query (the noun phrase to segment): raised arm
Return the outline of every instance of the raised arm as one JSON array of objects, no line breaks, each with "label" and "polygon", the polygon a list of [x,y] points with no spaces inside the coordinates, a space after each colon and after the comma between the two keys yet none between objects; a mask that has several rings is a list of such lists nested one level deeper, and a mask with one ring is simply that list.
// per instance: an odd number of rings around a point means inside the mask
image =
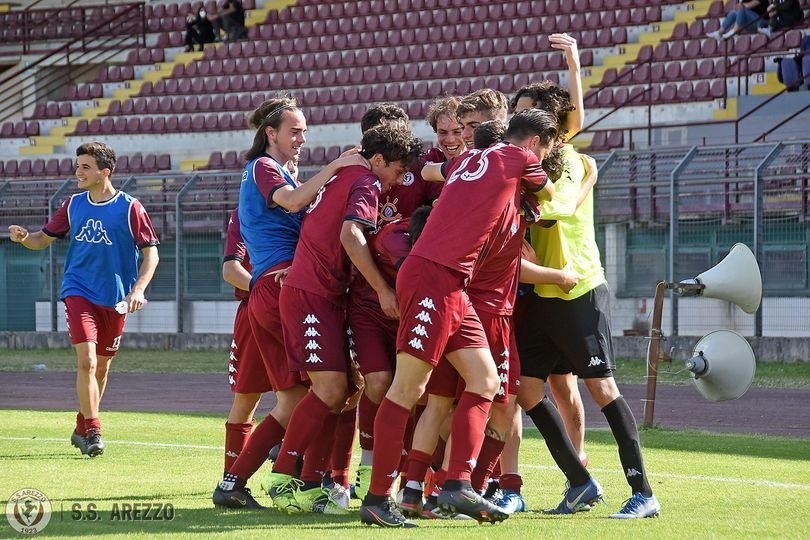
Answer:
[{"label": "raised arm", "polygon": [[563,51],[565,56],[568,69],[568,89],[574,110],[568,113],[566,129],[567,133],[567,139],[569,139],[582,130],[584,123],[584,104],[583,97],[580,61],[576,39],[564,33],[549,35],[549,40],[552,48]]}]

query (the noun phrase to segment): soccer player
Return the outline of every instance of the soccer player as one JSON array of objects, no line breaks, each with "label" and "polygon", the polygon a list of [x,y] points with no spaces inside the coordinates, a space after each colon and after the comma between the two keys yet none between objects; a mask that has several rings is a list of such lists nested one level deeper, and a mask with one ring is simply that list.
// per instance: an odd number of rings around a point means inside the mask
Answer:
[{"label": "soccer player", "polygon": [[[84,454],[94,457],[103,453],[105,448],[99,416],[100,402],[106,386],[110,363],[119,349],[127,314],[140,310],[146,302],[144,293],[153,276],[159,260],[157,247],[159,242],[147,213],[138,200],[114,187],[110,178],[115,169],[116,155],[113,149],[99,141],[81,144],[77,149],[76,176],[80,192],[66,200],[42,229],[32,233],[17,224],[9,226],[10,240],[33,250],[45,250],[54,240],[70,235],[60,296],[64,303],[69,336],[75,350],[77,361],[76,387],[80,407],[71,441]],[[124,313],[115,310],[119,303],[125,306]]]},{"label": "soccer player", "polygon": [[[305,477],[297,478],[295,472],[297,457],[317,446],[316,439],[320,433],[332,431],[349,394],[348,365],[345,336],[346,318],[346,293],[352,265],[361,273],[377,294],[381,309],[389,318],[397,318],[399,312],[395,293],[375,264],[368,247],[364,229],[376,227],[379,193],[401,182],[421,152],[421,144],[403,124],[388,123],[369,130],[363,136],[360,153],[370,163],[370,170],[352,166],[341,170],[323,189],[307,211],[295,257],[280,294],[280,307],[289,369],[306,372],[311,382],[309,391],[296,407],[290,421],[295,427],[285,437],[271,473],[262,481],[277,508],[290,513],[307,511],[324,498],[320,478]],[[323,512],[340,512],[338,508],[326,500]]]},{"label": "soccer player", "polygon": [[462,127],[462,139],[468,149],[474,148],[474,132],[476,127],[486,121],[495,120],[506,121],[508,110],[508,102],[504,94],[498,91],[490,89],[482,89],[465,96],[460,102],[456,110],[458,121]]},{"label": "soccer player", "polygon": [[413,527],[397,509],[390,497],[403,445],[403,436],[410,411],[424,391],[432,370],[443,356],[457,369],[467,385],[455,410],[451,434],[453,441],[447,475],[439,500],[441,506],[451,512],[466,514],[480,521],[501,521],[508,516],[475,492],[470,485],[471,465],[480,448],[492,400],[499,387],[499,380],[482,326],[464,290],[475,269],[478,258],[495,238],[494,232],[503,221],[511,201],[517,201],[522,187],[536,191],[544,188],[553,193],[537,157],[549,143],[556,131],[549,116],[537,111],[528,111],[514,117],[507,133],[508,144],[501,144],[482,151],[470,150],[449,177],[439,200],[397,278],[397,297],[401,310],[401,321],[397,338],[397,365],[392,385],[381,405],[374,425],[376,437],[370,489],[361,506],[361,519],[364,523],[390,527]]},{"label": "soccer player", "polygon": [[[355,485],[356,493],[361,500],[367,492],[371,473],[371,463],[374,444],[373,426],[378,407],[391,384],[396,354],[395,343],[398,321],[386,316],[379,305],[377,294],[360,273],[354,272],[350,285],[347,315],[356,357],[355,361],[364,378],[365,384],[359,404],[359,418],[361,454]],[[422,180],[420,160],[405,176],[401,185],[396,185],[381,195],[378,210],[378,224],[384,229],[385,224],[398,222],[409,218],[418,207],[432,204],[439,196],[443,185]],[[400,106],[389,103],[373,104],[361,118],[361,128],[364,133],[375,126],[392,122],[408,126],[408,116]],[[454,128],[443,119],[453,105],[451,98],[445,98],[446,106],[436,101],[428,116],[429,122],[443,121],[443,129]],[[396,274],[388,274],[389,284],[393,289]]]},{"label": "soccer player", "polygon": [[240,232],[238,213],[238,209],[234,209],[228,221],[222,271],[224,280],[234,287],[234,295],[239,301],[234,321],[233,337],[229,356],[228,371],[229,384],[234,396],[232,406],[225,424],[225,458],[224,471],[228,471],[235,462],[245,445],[254,425],[254,415],[262,394],[272,389],[256,342],[250,327],[248,303],[251,274],[251,266],[249,256]]},{"label": "soccer player", "polygon": [[297,162],[301,147],[306,141],[306,121],[295,100],[288,98],[273,98],[261,104],[249,117],[249,125],[256,128],[253,145],[245,154],[247,162],[242,178],[239,209],[240,230],[251,258],[252,270],[248,307],[251,330],[259,348],[268,378],[276,395],[277,403],[252,434],[238,458],[225,474],[212,496],[215,506],[258,509],[263,508],[252,496],[245,483],[260,467],[268,457],[270,449],[282,440],[293,409],[307,391],[299,373],[288,368],[281,327],[278,305],[281,284],[291,264],[298,240],[305,208],[316,196],[324,185],[341,167],[365,162],[357,156],[343,157],[330,164],[307,182],[299,183],[288,170]]},{"label": "soccer player", "polygon": [[[569,144],[563,147],[567,163],[567,173],[554,185],[557,189],[554,199],[541,205],[542,219],[558,221],[553,227],[531,227],[531,240],[541,264],[559,269],[569,263],[580,278],[576,286],[566,294],[558,288],[538,285],[534,294],[528,296],[522,324],[517,336],[522,369],[520,402],[543,436],[558,465],[565,472],[570,484],[562,501],[550,513],[568,514],[590,509],[590,505],[602,498],[602,487],[587,472],[564,429],[559,412],[545,396],[543,386],[550,373],[561,364],[583,379],[589,392],[605,416],[618,445],[620,458],[632,495],[619,511],[611,515],[612,518],[637,518],[654,516],[660,512],[660,505],[652,492],[644,468],[637,428],[632,412],[620,393],[613,377],[615,368],[609,320],[609,293],[595,238],[592,189],[588,191],[583,203],[578,205],[582,192],[581,183],[586,176],[581,158]],[[533,102],[525,92],[518,92],[515,106],[519,109]],[[555,92],[551,86],[542,87],[549,93]]]}]

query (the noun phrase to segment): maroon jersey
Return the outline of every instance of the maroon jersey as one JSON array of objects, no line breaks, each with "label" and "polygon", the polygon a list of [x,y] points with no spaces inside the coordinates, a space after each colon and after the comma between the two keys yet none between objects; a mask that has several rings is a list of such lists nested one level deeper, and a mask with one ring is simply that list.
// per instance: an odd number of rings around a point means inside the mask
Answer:
[{"label": "maroon jersey", "polygon": [[[252,272],[248,253],[244,241],[241,236],[240,227],[238,216],[238,208],[233,210],[229,220],[226,235],[223,263],[230,260],[238,260],[248,272]],[[235,297],[240,300],[247,300],[249,292],[235,287],[234,292]]]},{"label": "maroon jersey", "polygon": [[[411,245],[408,229],[410,218],[385,224],[374,232],[367,234],[370,250],[377,266],[390,286],[395,289],[396,283],[396,274],[401,264],[410,251]],[[376,309],[385,318],[379,305],[379,299],[376,292],[358,272],[351,284],[350,291],[350,297],[353,304]]]},{"label": "maroon jersey", "polygon": [[457,166],[450,171],[443,192],[429,218],[421,236],[414,246],[411,253],[458,271],[469,277],[473,274],[479,256],[489,243],[493,230],[507,219],[505,212],[509,204],[518,205],[520,188],[525,187],[531,191],[537,191],[545,185],[547,177],[535,155],[527,149],[507,143],[500,143],[482,150],[474,149],[462,155]]},{"label": "maroon jersey", "polygon": [[432,204],[439,196],[443,186],[443,182],[430,182],[423,179],[421,175],[421,169],[426,161],[420,160],[417,165],[406,174],[402,184],[394,186],[380,197],[379,210],[379,220],[380,224],[386,223],[408,218],[421,206]]},{"label": "maroon jersey", "polygon": [[344,303],[350,275],[351,263],[340,241],[343,222],[347,220],[355,221],[367,228],[375,228],[377,219],[377,209],[381,188],[380,180],[365,167],[351,166],[342,169],[323,187],[310,205],[304,218],[293,262],[284,284],[319,295],[339,305]]},{"label": "maroon jersey", "polygon": [[476,311],[482,310],[497,315],[512,315],[518,284],[520,256],[523,238],[528,224],[521,216],[515,205],[510,203],[498,225],[494,230],[488,245],[490,248],[479,262],[467,288],[468,296]]}]

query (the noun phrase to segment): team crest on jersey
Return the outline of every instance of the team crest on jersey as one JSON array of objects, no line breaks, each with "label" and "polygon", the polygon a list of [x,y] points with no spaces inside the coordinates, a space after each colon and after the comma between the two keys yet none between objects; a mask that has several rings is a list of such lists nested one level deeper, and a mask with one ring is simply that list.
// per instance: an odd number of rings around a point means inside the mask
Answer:
[{"label": "team crest on jersey", "polygon": [[99,220],[91,219],[88,220],[75,238],[77,241],[81,241],[98,244],[103,242],[107,245],[113,245],[109,238],[107,232],[104,228],[103,223]]},{"label": "team crest on jersey", "polygon": [[397,208],[398,198],[394,198],[393,200],[389,200],[383,204],[379,211],[380,219],[384,221],[394,221],[399,219],[402,217]]},{"label": "team crest on jersey", "polygon": [[247,170],[243,170],[241,181],[243,182],[247,180],[248,178],[248,172]]},{"label": "team crest on jersey", "polygon": [[413,184],[415,180],[415,175],[411,172],[407,172],[404,176],[403,182],[402,186],[409,186]]}]

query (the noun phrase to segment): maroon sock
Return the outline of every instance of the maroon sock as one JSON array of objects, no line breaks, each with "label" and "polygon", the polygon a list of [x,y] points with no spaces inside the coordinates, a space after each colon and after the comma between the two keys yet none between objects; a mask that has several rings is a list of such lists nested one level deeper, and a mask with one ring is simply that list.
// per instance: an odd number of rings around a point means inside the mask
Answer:
[{"label": "maroon sock", "polygon": [[238,457],[227,471],[244,480],[249,479],[261,466],[267,460],[270,450],[284,438],[285,430],[273,416],[268,414],[257,426],[243,447]]},{"label": "maroon sock", "polygon": [[[443,485],[446,480],[447,476],[447,472],[444,468],[440,468],[434,473],[433,478],[433,489],[430,491],[434,491],[440,492]],[[426,495],[431,495],[432,493],[428,494]]]},{"label": "maroon sock", "polygon": [[441,468],[444,458],[445,449],[446,449],[447,440],[440,436],[438,439],[437,444],[432,456],[431,464],[434,470],[438,470]]},{"label": "maroon sock", "polygon": [[[273,468],[274,472],[290,475],[294,475],[298,458],[303,455],[312,442],[316,439],[322,430],[325,421],[328,415],[332,414],[330,409],[311,389],[295,408],[288,424],[295,427],[286,433],[277,459]],[[327,449],[331,451],[331,446]]]},{"label": "maroon sock", "polygon": [[447,480],[454,480],[469,481],[475,456],[479,455],[487,422],[487,417],[492,401],[477,394],[464,391],[453,414],[451,433],[452,442],[447,475]]},{"label": "maroon sock", "polygon": [[364,450],[372,451],[374,448],[374,423],[376,415],[380,405],[373,402],[363,393],[358,406],[359,414],[359,429],[360,433],[359,437],[360,443],[360,447]]},{"label": "maroon sock", "polygon": [[495,466],[491,474],[490,473],[490,478],[495,479],[500,478],[502,473],[500,459],[495,463]]},{"label": "maroon sock", "polygon": [[424,480],[427,470],[430,466],[432,456],[419,450],[412,449],[409,453],[407,462],[406,477],[407,481],[414,481],[422,483]]},{"label": "maroon sock", "polygon": [[349,471],[352,455],[353,446],[357,429],[357,420],[358,416],[356,408],[342,412],[338,417],[334,441],[331,454],[330,465],[332,472],[332,479],[337,483],[348,489],[350,484]]},{"label": "maroon sock", "polygon": [[477,460],[475,469],[472,471],[471,478],[472,487],[481,494],[486,489],[487,483],[505,445],[504,441],[500,441],[489,436],[485,436]]},{"label": "maroon sock", "polygon": [[308,444],[304,452],[304,460],[300,478],[304,482],[320,484],[329,466],[330,458],[334,446],[336,431],[339,415],[330,411],[326,416],[322,425],[312,440],[311,444]]},{"label": "maroon sock", "polygon": [[374,495],[385,496],[390,496],[393,483],[399,474],[398,466],[404,445],[403,440],[410,411],[385,397],[379,407],[374,426],[376,445],[373,455],[372,470],[369,492]]},{"label": "maroon sock", "polygon": [[76,416],[76,425],[75,432],[84,437],[86,434],[85,419],[82,413],[78,412]]},{"label": "maroon sock", "polygon": [[225,471],[229,471],[242,451],[252,430],[253,422],[247,423],[230,423],[226,422],[225,427],[224,469]]},{"label": "maroon sock", "polygon": [[518,474],[502,474],[499,480],[499,485],[502,490],[510,490],[515,492],[520,493],[522,485],[522,477]]},{"label": "maroon sock", "polygon": [[85,432],[88,433],[91,431],[94,431],[100,435],[101,435],[102,431],[101,423],[99,418],[93,418],[89,419],[85,418]]}]

